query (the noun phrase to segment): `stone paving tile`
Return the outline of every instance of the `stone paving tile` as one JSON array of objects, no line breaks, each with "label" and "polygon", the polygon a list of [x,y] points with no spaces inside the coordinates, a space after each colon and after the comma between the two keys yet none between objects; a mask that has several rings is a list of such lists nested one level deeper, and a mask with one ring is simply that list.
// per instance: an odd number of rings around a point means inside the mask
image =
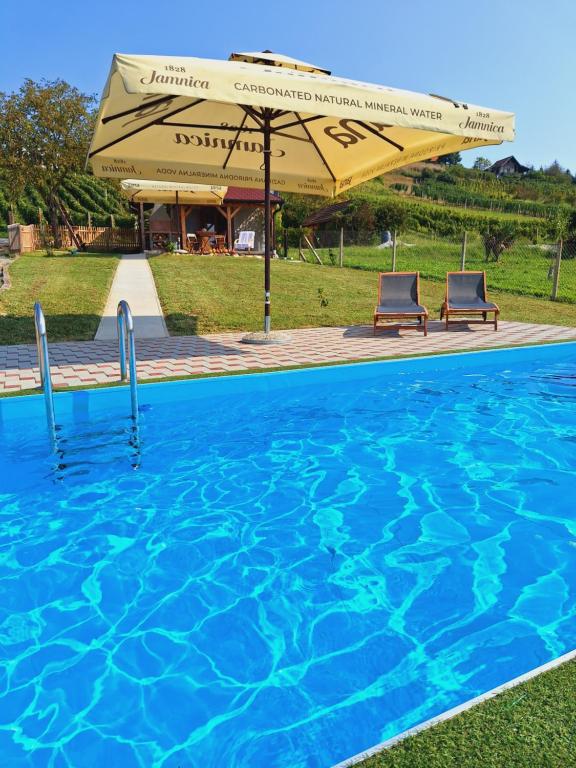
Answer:
[{"label": "stone paving tile", "polygon": [[[292,341],[285,345],[261,347],[248,346],[241,343],[242,333],[219,333],[199,337],[195,336],[137,340],[138,374],[143,379],[277,367],[435,352],[457,351],[482,347],[508,346],[545,341],[576,340],[576,328],[502,321],[499,332],[480,326],[456,326],[446,331],[442,322],[430,322],[428,338],[413,331],[381,331],[374,337],[371,326],[364,326],[299,329],[288,331]],[[63,387],[94,383],[118,382],[120,378],[117,345],[108,342],[71,342],[50,344],[50,353],[54,386]],[[39,382],[35,347],[31,345],[0,346],[0,392],[34,388]]]}]

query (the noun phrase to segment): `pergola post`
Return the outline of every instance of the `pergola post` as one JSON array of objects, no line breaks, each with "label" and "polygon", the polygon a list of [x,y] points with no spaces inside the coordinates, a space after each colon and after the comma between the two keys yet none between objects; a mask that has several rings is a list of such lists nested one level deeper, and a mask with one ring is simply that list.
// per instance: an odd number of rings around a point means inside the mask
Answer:
[{"label": "pergola post", "polygon": [[181,245],[181,249],[187,249],[187,238],[186,215],[186,207],[182,205],[178,205],[180,226]]},{"label": "pergola post", "polygon": [[[139,203],[139,221],[140,237],[142,252],[146,251],[146,243],[144,225],[144,208],[143,203]],[[91,221],[88,225],[90,226]],[[89,215],[90,218],[90,212]]]},{"label": "pergola post", "polygon": [[233,250],[234,243],[233,240],[232,223],[232,219],[231,206],[227,204],[226,209],[227,231],[227,239],[229,252]]}]

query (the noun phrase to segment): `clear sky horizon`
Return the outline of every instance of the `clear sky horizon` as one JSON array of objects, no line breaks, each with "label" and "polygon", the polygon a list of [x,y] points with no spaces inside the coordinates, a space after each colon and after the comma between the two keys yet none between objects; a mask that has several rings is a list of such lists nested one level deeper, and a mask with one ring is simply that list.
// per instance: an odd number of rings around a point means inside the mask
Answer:
[{"label": "clear sky horizon", "polygon": [[571,0],[550,0],[546,5],[536,0],[477,0],[473,2],[410,0],[400,4],[385,0],[288,0],[272,3],[261,0],[239,3],[227,0],[211,3],[147,0],[101,0],[92,4],[59,0],[53,4],[32,0],[22,5],[5,1],[0,4],[0,27],[3,31],[3,63],[0,69],[0,91],[17,90],[25,79],[63,79],[86,92],[101,95],[114,52],[227,58],[232,51],[269,49],[330,68],[334,74],[415,91],[436,93],[474,104],[516,112],[517,141],[462,154],[465,165],[471,165],[478,153],[493,161],[513,153],[520,162],[538,167],[556,161],[576,173],[576,146],[573,140],[576,111],[571,79],[576,70],[576,4]]}]

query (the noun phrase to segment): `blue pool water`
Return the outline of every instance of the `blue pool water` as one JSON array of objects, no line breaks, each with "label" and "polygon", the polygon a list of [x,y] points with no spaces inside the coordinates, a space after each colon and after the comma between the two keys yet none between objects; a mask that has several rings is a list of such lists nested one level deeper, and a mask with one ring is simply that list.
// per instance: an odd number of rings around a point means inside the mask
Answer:
[{"label": "blue pool water", "polygon": [[566,345],[141,387],[140,449],[133,444],[127,389],[60,394],[56,398],[61,457],[49,452],[41,397],[0,400],[0,754],[6,766],[216,768],[324,768],[576,647],[576,516],[573,493],[576,452],[576,345]]}]

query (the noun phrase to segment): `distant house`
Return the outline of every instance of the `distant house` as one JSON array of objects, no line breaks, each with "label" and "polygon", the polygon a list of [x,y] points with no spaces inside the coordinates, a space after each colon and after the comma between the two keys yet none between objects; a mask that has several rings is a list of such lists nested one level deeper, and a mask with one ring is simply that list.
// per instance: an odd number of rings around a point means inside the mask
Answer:
[{"label": "distant house", "polygon": [[514,156],[510,156],[497,161],[493,165],[488,168],[488,171],[494,173],[498,179],[499,178],[506,175],[517,174],[525,174],[531,169],[520,164]]}]

